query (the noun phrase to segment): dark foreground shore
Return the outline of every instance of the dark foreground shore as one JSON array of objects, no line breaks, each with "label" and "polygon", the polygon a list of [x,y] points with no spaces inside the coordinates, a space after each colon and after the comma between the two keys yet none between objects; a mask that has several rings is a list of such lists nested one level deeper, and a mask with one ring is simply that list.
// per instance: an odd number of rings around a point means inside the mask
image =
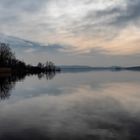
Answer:
[{"label": "dark foreground shore", "polygon": [[22,75],[20,74],[25,75],[35,75],[43,73],[43,74],[47,73],[51,73],[60,72],[61,71],[60,68],[54,67],[56,68],[48,68],[48,69],[36,67],[37,66],[29,66],[31,67],[27,67],[23,69],[19,69],[21,68],[17,69],[13,68],[14,69],[10,68],[3,68],[5,67],[1,68],[0,69],[0,77],[14,75]]}]

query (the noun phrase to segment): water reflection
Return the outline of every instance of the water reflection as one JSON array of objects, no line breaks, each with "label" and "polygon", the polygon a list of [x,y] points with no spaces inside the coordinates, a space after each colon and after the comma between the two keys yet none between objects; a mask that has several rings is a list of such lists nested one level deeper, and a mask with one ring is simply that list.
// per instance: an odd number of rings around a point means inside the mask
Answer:
[{"label": "water reflection", "polygon": [[[127,100],[124,101],[125,97],[120,99],[120,95],[117,95],[117,92],[122,92],[121,88],[117,88],[122,85],[113,84],[115,85],[109,85],[104,89],[100,91],[93,91],[90,87],[86,86],[77,88],[77,90],[71,92],[71,94],[64,94],[57,96],[52,96],[44,95],[40,97],[31,98],[23,101],[12,104],[8,107],[4,107],[3,109],[0,109],[0,122],[1,126],[0,139],[5,140],[11,139],[16,140],[20,139],[25,140],[32,139],[39,140],[37,139],[46,140],[67,140],[93,140],[127,140],[132,139],[139,140],[140,138],[139,132],[140,128],[140,114],[139,110],[140,104],[135,100],[139,97],[134,97],[135,102],[131,102],[131,104],[129,104],[134,93],[129,92],[126,96]],[[134,87],[130,84],[128,85],[124,85],[124,93],[128,93],[127,91],[127,87]],[[138,86],[134,86],[137,87],[136,93],[139,91]],[[135,110],[131,108],[135,104]],[[67,90],[62,91],[67,93]]]},{"label": "water reflection", "polygon": [[[20,99],[16,97],[18,94],[14,95],[15,101],[10,103],[1,104],[0,111],[0,140],[27,140],[31,139],[38,140],[105,140],[140,140],[140,133],[139,135],[140,127],[140,86],[139,88],[140,81],[140,77],[138,73],[127,72],[119,73],[104,73],[98,72],[100,73],[74,74],[61,74],[55,77],[55,80],[48,81],[48,84],[43,78],[39,80],[37,78],[30,77],[26,77],[24,82],[21,85],[17,84],[18,87],[15,89],[14,93],[24,91],[28,92],[26,93],[22,92],[22,95],[28,94],[32,95],[29,98],[21,96]],[[25,90],[30,87],[30,91]]]},{"label": "water reflection", "polygon": [[11,82],[11,78],[9,77],[1,77],[0,80],[0,97],[2,100],[8,98],[10,96],[10,92],[15,85],[15,82]]},{"label": "water reflection", "polygon": [[48,72],[46,73],[42,73],[38,74],[38,77],[40,80],[45,77],[47,80],[52,80],[54,77],[56,73],[54,72]]},{"label": "water reflection", "polygon": [[[16,82],[21,81],[23,81],[27,75],[28,76],[30,75],[21,74],[17,74],[19,75],[0,75],[0,99],[3,100],[8,99],[10,96],[10,94],[12,90],[15,86]],[[47,78],[45,79],[50,80],[54,78],[55,74],[55,72],[49,72],[47,73],[41,73],[37,75],[40,80],[43,78]]]},{"label": "water reflection", "polygon": [[11,91],[15,86],[16,82],[24,79],[26,75],[22,74],[24,75],[21,74],[19,75],[0,75],[0,96],[1,100],[8,99],[10,97],[10,93]]}]

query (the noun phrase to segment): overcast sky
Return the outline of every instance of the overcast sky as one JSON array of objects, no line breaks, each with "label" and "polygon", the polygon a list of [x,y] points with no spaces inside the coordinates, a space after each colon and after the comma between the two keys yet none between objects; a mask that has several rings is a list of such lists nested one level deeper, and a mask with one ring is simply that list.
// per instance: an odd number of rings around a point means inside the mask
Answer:
[{"label": "overcast sky", "polygon": [[47,46],[53,50],[47,52],[46,49],[38,52],[32,51],[31,48],[21,55],[25,60],[31,63],[37,60],[44,60],[44,61],[48,58],[54,61],[58,64],[66,64],[71,65],[71,64],[99,66],[112,65],[140,65],[140,0],[0,0],[0,32],[3,34],[9,35],[21,38],[35,42],[38,42]]}]

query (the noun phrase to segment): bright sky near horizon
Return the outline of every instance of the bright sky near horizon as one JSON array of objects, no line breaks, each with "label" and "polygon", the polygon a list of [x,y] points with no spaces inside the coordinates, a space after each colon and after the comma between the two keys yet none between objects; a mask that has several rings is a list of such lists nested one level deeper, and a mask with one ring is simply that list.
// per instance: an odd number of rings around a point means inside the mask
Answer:
[{"label": "bright sky near horizon", "polygon": [[7,35],[14,36],[28,40],[42,43],[46,45],[51,44],[55,46],[52,53],[47,52],[47,54],[44,52],[40,52],[36,53],[29,48],[26,52],[22,57],[26,60],[32,63],[34,57],[41,60],[46,59],[45,57],[46,55],[56,62],[58,64],[65,64],[96,65],[140,65],[140,27],[140,0],[22,0],[0,0],[0,32]]}]

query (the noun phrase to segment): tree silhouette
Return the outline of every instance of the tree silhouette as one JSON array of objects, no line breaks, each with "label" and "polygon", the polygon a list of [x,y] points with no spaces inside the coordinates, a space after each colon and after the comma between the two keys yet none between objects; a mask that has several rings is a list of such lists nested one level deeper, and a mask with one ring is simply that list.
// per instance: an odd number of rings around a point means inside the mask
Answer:
[{"label": "tree silhouette", "polygon": [[15,74],[24,74],[22,73],[29,74],[36,74],[56,71],[60,71],[60,69],[55,67],[54,63],[49,61],[44,64],[40,62],[39,62],[37,66],[27,65],[24,62],[17,59],[16,60],[15,54],[14,54],[9,46],[9,44],[4,43],[0,43],[0,68],[2,68],[1,71],[2,69],[4,70],[8,70],[3,68],[8,68],[12,72]]},{"label": "tree silhouette", "polygon": [[0,43],[0,67],[5,66],[6,66],[10,65],[13,59],[15,59],[15,55],[11,50],[8,44],[2,43]]},{"label": "tree silhouette", "polygon": [[38,67],[42,69],[44,66],[40,61],[37,66]]}]

